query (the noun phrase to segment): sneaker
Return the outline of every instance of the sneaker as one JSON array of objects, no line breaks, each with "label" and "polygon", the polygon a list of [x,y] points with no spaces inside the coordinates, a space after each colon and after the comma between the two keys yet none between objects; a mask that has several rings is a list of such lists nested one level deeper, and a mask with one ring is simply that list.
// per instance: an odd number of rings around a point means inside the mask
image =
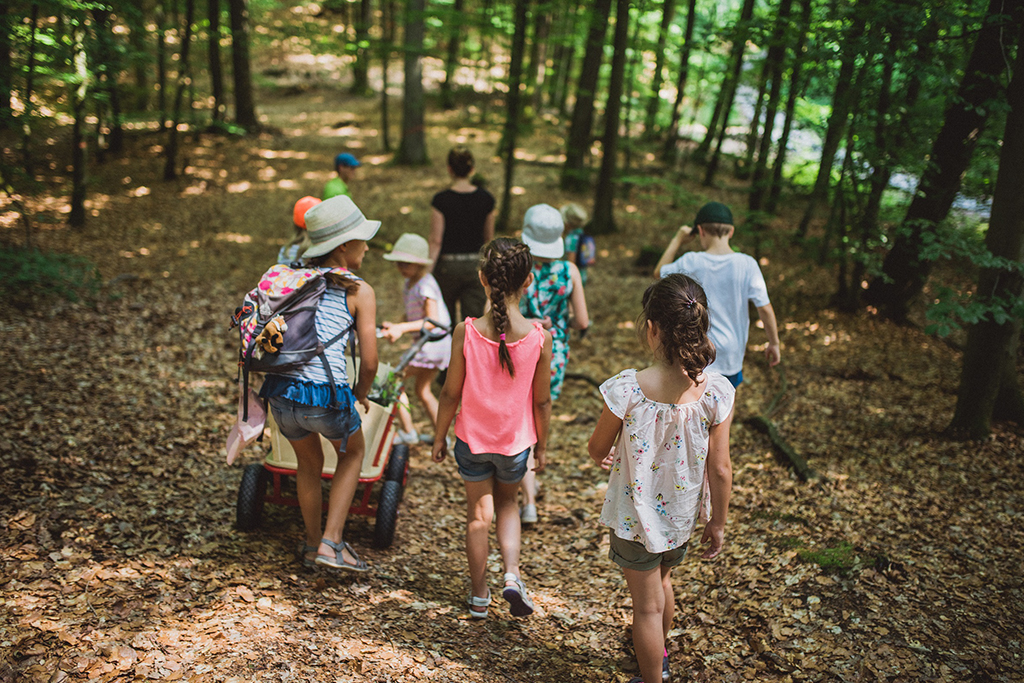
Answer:
[{"label": "sneaker", "polygon": [[534,605],[532,601],[529,597],[522,581],[519,577],[511,573],[504,573],[504,583],[514,582],[514,585],[506,585],[503,589],[502,596],[510,605],[510,613],[514,616],[528,616],[534,612]]},{"label": "sneaker", "polygon": [[521,522],[527,524],[532,524],[537,523],[538,519],[536,505],[528,504],[523,506],[520,512]]},{"label": "sneaker", "polygon": [[415,431],[405,432],[399,429],[394,441],[396,444],[414,445],[419,443],[419,436]]},{"label": "sneaker", "polygon": [[671,677],[670,673],[668,655],[663,656],[662,673],[662,682],[668,682]]}]

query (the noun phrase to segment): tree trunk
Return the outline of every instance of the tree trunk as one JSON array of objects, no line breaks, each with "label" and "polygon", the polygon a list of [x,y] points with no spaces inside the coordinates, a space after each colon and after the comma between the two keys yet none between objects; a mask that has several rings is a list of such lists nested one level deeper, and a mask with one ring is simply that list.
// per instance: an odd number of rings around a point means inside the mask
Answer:
[{"label": "tree trunk", "polygon": [[232,43],[232,54],[235,109],[235,120],[238,125],[248,130],[253,130],[259,127],[255,107],[251,71],[248,6],[248,0],[229,0]]},{"label": "tree trunk", "polygon": [[543,90],[547,68],[547,44],[550,31],[551,15],[544,5],[538,5],[535,13],[533,37],[530,52],[530,62],[527,70],[526,95],[528,106],[524,112],[528,120],[532,120],[540,111]]},{"label": "tree trunk", "polygon": [[754,109],[745,143],[745,155],[742,161],[737,160],[735,171],[736,178],[745,180],[751,176],[751,170],[755,160],[761,126],[761,119],[766,103],[770,68],[770,64],[767,58],[763,61],[760,75]]},{"label": "tree trunk", "polygon": [[502,200],[496,227],[497,232],[508,232],[510,223],[515,150],[519,125],[522,96],[521,88],[527,28],[528,0],[515,0],[515,20],[509,70],[509,85],[506,122],[501,144],[504,148],[504,184]]},{"label": "tree trunk", "polygon": [[14,118],[11,103],[14,81],[13,77],[14,71],[12,56],[14,25],[21,18],[15,16],[8,3],[4,2],[0,8],[0,130],[14,128]]},{"label": "tree trunk", "polygon": [[207,0],[208,20],[208,65],[213,99],[212,122],[224,122],[226,106],[224,96],[224,82],[220,51],[220,0]]},{"label": "tree trunk", "polygon": [[[984,439],[989,435],[996,404],[1017,409],[1006,417],[1024,425],[1024,402],[1017,379],[1016,356],[1021,324],[1020,318],[997,319],[991,314],[969,329],[956,408],[949,432],[972,439]],[[988,251],[995,256],[1020,263],[1024,261],[1024,164],[1024,48],[1024,26],[1021,27],[1012,80],[1008,87],[1010,111],[1007,115],[989,226],[985,240]],[[1024,280],[1019,270],[984,268],[979,275],[977,293],[983,300],[1019,306],[1024,289]]]},{"label": "tree trunk", "polygon": [[424,45],[425,0],[407,0],[406,5],[404,48],[404,82],[402,114],[402,134],[395,162],[404,165],[420,165],[428,163],[424,129],[425,106],[422,78],[422,64]]},{"label": "tree trunk", "polygon": [[646,109],[644,128],[644,135],[647,139],[654,137],[658,110],[661,102],[660,92],[663,81],[663,74],[667,37],[674,13],[674,0],[663,0],[662,17],[656,46],[654,71],[651,84],[651,90]]},{"label": "tree trunk", "polygon": [[562,49],[555,58],[555,74],[551,81],[552,85],[550,99],[550,104],[558,110],[560,116],[566,116],[569,87],[576,51],[576,29],[580,6],[578,2],[573,2],[561,37]]},{"label": "tree trunk", "polygon": [[355,30],[356,56],[353,66],[353,78],[352,93],[365,96],[369,91],[368,71],[370,52],[370,28],[372,24],[372,9],[371,0],[359,0],[358,13],[354,26]]},{"label": "tree trunk", "polygon": [[566,147],[566,160],[563,166],[560,185],[563,190],[581,191],[588,185],[589,173],[584,160],[591,144],[594,114],[594,101],[604,47],[604,41],[610,13],[611,0],[595,0],[591,10],[591,21],[588,32],[587,45],[576,91],[576,97]]},{"label": "tree trunk", "polygon": [[865,295],[866,300],[879,308],[883,315],[897,321],[906,321],[911,301],[921,292],[931,270],[931,263],[919,257],[925,235],[934,233],[938,224],[947,217],[986,123],[992,103],[1000,98],[999,78],[1006,66],[1003,51],[1003,35],[1023,24],[1024,4],[1017,2],[1010,15],[1003,0],[990,0],[984,23],[976,41],[959,87],[947,106],[943,124],[933,144],[929,160],[891,251],[884,257],[883,274],[873,280]]},{"label": "tree trunk", "polygon": [[[105,144],[97,142],[97,158],[102,163],[105,148],[116,154],[124,150],[124,135],[118,83],[121,70],[118,56],[119,52],[115,45],[116,38],[110,20],[111,11],[104,8],[96,8],[91,10],[95,25],[95,34],[98,47],[97,56],[98,66],[96,70],[99,80],[98,86],[107,95],[107,103],[97,102],[98,116],[98,139],[104,136],[104,129],[109,126],[110,134]],[[104,122],[103,112],[109,108],[109,123]]]},{"label": "tree trunk", "polygon": [[852,78],[855,70],[867,19],[863,7],[858,5],[853,8],[852,23],[844,39],[844,47],[832,101],[831,114],[827,125],[818,172],[805,212],[798,227],[796,237],[801,240],[806,236],[811,222],[815,219],[819,205],[828,195],[832,170],[837,152],[845,134],[848,121],[854,102],[855,91],[852,85]]},{"label": "tree trunk", "polygon": [[157,104],[159,112],[159,126],[161,133],[165,130],[167,118],[167,100],[166,96],[167,82],[167,58],[166,17],[165,0],[157,0],[155,15],[157,31],[156,56],[157,78]]},{"label": "tree trunk", "polygon": [[711,186],[720,159],[722,145],[725,138],[742,67],[744,52],[756,0],[745,0],[735,30],[735,34],[730,55],[730,72],[723,83],[716,105],[717,117],[713,117],[707,136],[695,155],[699,160],[704,158],[713,141],[718,137],[714,152],[708,163],[703,183],[707,186]]},{"label": "tree trunk", "polygon": [[444,109],[449,110],[455,107],[452,94],[453,78],[459,63],[460,50],[461,46],[462,20],[464,9],[464,0],[455,0],[452,12],[453,12],[452,21],[448,23],[448,37],[447,52],[445,64],[445,78],[440,87],[441,101]]},{"label": "tree trunk", "polygon": [[[774,126],[782,91],[782,82],[785,63],[786,47],[785,39],[793,0],[780,0],[776,21],[766,59],[765,67],[771,82],[765,113],[765,120],[758,151],[752,174],[751,190],[748,201],[748,216],[753,214],[752,218],[758,226],[763,226],[763,222],[757,215],[761,209],[766,195],[768,162],[771,149]],[[805,4],[809,4],[809,0],[805,0]]]},{"label": "tree trunk", "polygon": [[165,181],[174,180],[177,176],[176,168],[179,142],[178,127],[182,117],[182,101],[185,90],[189,83],[191,76],[189,57],[193,30],[195,0],[186,0],[184,27],[184,31],[180,49],[172,121],[166,146],[165,161],[163,176]]},{"label": "tree trunk", "polygon": [[790,74],[788,94],[784,117],[784,123],[773,164],[771,181],[764,207],[766,213],[774,213],[781,195],[785,159],[787,154],[788,140],[793,126],[797,99],[801,94],[805,80],[803,73],[803,63],[806,58],[805,48],[812,15],[812,0],[801,0],[801,14],[800,27],[793,53],[793,64]]},{"label": "tree trunk", "polygon": [[393,0],[381,0],[380,8],[381,22],[380,56],[382,71],[381,102],[381,131],[383,152],[391,152],[391,145],[389,129],[389,115],[388,74],[391,52],[394,42],[395,28]]},{"label": "tree trunk", "polygon": [[86,176],[87,144],[84,133],[89,77],[88,61],[85,48],[86,30],[84,17],[80,16],[70,20],[72,27],[72,57],[75,82],[69,84],[69,96],[73,115],[72,138],[72,190],[70,203],[69,224],[76,228],[84,227],[86,220],[86,213],[84,204],[86,195]]},{"label": "tree trunk", "polygon": [[149,70],[152,66],[152,61],[147,53],[145,24],[148,10],[146,2],[139,2],[139,6],[130,6],[126,7],[124,18],[129,29],[129,42],[132,54],[130,60],[133,77],[132,97],[129,107],[134,111],[145,111],[149,106],[151,88],[149,84]]},{"label": "tree trunk", "polygon": [[674,158],[678,140],[679,125],[681,109],[688,77],[690,53],[695,24],[696,0],[689,0],[688,12],[683,43],[680,53],[680,61],[676,87],[676,94],[672,109],[669,128],[664,143],[662,154],[663,160],[668,161]]},{"label": "tree trunk", "polygon": [[31,176],[33,172],[33,163],[31,146],[32,128],[31,122],[34,110],[32,99],[33,99],[36,58],[37,36],[39,7],[37,2],[33,2],[31,7],[30,24],[30,37],[26,68],[25,86],[23,96],[25,109],[22,124],[22,164],[26,174]]},{"label": "tree trunk", "polygon": [[619,134],[620,114],[624,80],[630,12],[630,0],[616,0],[616,20],[614,36],[614,48],[608,90],[608,97],[605,109],[605,129],[602,141],[602,159],[594,203],[594,213],[590,228],[590,233],[596,235],[612,233],[616,230],[613,212],[615,184],[616,158]]}]

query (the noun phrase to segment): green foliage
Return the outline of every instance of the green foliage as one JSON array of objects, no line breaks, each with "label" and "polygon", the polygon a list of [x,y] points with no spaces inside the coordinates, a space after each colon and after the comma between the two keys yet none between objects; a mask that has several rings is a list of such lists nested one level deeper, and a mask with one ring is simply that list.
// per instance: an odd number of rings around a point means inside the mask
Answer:
[{"label": "green foliage", "polygon": [[0,250],[0,294],[20,307],[27,306],[34,300],[57,298],[75,302],[84,297],[94,295],[99,289],[100,279],[97,267],[91,261],[79,256],[15,248]]},{"label": "green foliage", "polygon": [[403,381],[402,374],[394,371],[390,371],[382,382],[379,378],[376,378],[368,396],[369,399],[387,408],[398,401],[402,393]]},{"label": "green foliage", "polygon": [[855,555],[853,545],[843,540],[836,547],[826,547],[819,550],[813,550],[806,548],[798,550],[797,557],[804,562],[818,564],[823,570],[845,574],[855,569],[860,563],[860,558]]}]

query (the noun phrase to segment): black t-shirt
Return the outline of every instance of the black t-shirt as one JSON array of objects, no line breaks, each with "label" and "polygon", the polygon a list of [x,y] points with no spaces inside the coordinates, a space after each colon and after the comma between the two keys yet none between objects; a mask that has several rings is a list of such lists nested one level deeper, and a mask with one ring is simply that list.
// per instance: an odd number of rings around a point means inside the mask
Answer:
[{"label": "black t-shirt", "polygon": [[437,209],[444,217],[445,225],[440,254],[476,253],[483,246],[484,236],[483,232],[486,218],[494,209],[496,202],[493,196],[485,189],[479,188],[473,192],[467,193],[456,192],[450,189],[438,193],[432,198],[431,206]]}]

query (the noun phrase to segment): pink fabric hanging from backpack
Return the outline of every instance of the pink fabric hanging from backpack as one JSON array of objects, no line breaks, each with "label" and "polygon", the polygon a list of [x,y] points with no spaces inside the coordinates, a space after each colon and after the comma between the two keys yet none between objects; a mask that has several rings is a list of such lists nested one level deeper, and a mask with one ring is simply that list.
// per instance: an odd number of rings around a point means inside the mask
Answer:
[{"label": "pink fabric hanging from backpack", "polygon": [[[259,398],[257,393],[251,388],[244,393],[240,382],[239,387],[239,397],[236,421],[227,438],[226,447],[226,462],[230,466],[241,451],[255,440],[262,434],[266,419],[266,414],[263,403]],[[244,401],[248,402],[248,419],[243,421]]]}]

